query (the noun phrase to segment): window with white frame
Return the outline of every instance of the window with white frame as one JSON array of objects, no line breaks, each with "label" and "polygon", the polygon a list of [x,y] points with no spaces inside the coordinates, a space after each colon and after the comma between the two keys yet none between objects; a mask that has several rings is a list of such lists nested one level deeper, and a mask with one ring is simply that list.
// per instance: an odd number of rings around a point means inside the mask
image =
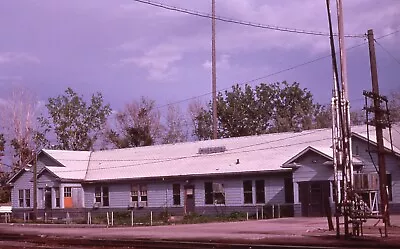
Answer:
[{"label": "window with white frame", "polygon": [[64,197],[72,197],[72,187],[64,187]]},{"label": "window with white frame", "polygon": [[136,202],[139,207],[144,207],[148,205],[148,204],[147,185],[143,185],[133,184],[131,186],[131,200],[132,202]]},{"label": "window with white frame", "polygon": [[109,190],[108,186],[96,186],[95,189],[95,202],[100,204],[105,207],[109,206]]},{"label": "window with white frame", "polygon": [[252,180],[247,180],[243,181],[243,190],[244,204],[253,204],[253,195],[252,184]]},{"label": "window with white frame", "polygon": [[31,198],[30,189],[25,189],[25,207],[31,207]]},{"label": "window with white frame", "polygon": [[19,203],[19,207],[24,207],[24,190],[22,189],[21,188],[18,192]]},{"label": "window with white frame", "polygon": [[55,207],[58,208],[60,207],[60,189],[59,187],[55,187],[54,189],[55,195]]},{"label": "window with white frame", "polygon": [[225,196],[224,185],[220,183],[206,182],[204,183],[205,195],[205,204],[225,204]]}]

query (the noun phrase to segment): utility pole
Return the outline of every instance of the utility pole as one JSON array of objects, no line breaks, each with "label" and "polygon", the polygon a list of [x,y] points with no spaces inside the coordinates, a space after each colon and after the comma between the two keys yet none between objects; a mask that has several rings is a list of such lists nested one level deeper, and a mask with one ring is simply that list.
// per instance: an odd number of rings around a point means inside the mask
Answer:
[{"label": "utility pole", "polygon": [[342,110],[341,117],[342,122],[341,125],[342,157],[342,187],[344,210],[344,229],[345,237],[349,237],[349,221],[351,209],[350,205],[351,203],[351,194],[353,186],[353,173],[351,139],[350,114],[349,108],[350,109],[348,97],[347,67],[345,42],[344,33],[344,26],[343,13],[342,0],[336,0],[337,8],[338,29],[339,37],[340,61],[340,67],[341,75],[340,73],[341,85],[341,92],[339,95],[339,106]]},{"label": "utility pole", "polygon": [[217,139],[217,109],[216,90],[216,29],[215,24],[216,26],[215,11],[215,0],[212,0],[212,103],[213,123],[213,139]]},{"label": "utility pole", "polygon": [[378,75],[377,70],[373,30],[368,30],[368,40],[369,48],[370,62],[372,85],[372,96],[374,103],[375,121],[377,146],[378,158],[380,187],[381,209],[383,219],[385,226],[385,237],[387,237],[387,226],[390,226],[390,221],[388,209],[388,198],[386,186],[387,186],[387,181],[385,159],[385,152],[383,138],[383,129],[386,128],[386,123],[383,117],[383,112],[380,105],[382,98],[379,94]]},{"label": "utility pole", "polygon": [[33,168],[33,204],[34,218],[32,218],[36,221],[38,214],[38,209],[37,196],[38,198],[37,191],[37,153],[38,152],[34,151]]}]

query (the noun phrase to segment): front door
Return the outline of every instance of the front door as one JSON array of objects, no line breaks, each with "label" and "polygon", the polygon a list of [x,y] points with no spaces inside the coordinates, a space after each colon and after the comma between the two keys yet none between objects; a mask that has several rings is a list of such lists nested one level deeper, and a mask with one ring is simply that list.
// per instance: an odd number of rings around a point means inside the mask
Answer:
[{"label": "front door", "polygon": [[302,210],[302,215],[307,217],[312,216],[325,216],[326,212],[329,207],[330,185],[330,181],[311,181],[307,182],[299,182],[299,196],[301,204]]},{"label": "front door", "polygon": [[188,185],[184,187],[185,191],[185,201],[184,208],[185,214],[189,214],[194,213],[195,209],[195,199],[194,192],[195,190],[193,185]]},{"label": "front door", "polygon": [[45,194],[44,200],[45,198],[45,209],[52,209],[52,196],[51,189],[50,187],[46,187],[44,191],[45,191],[44,196]]}]

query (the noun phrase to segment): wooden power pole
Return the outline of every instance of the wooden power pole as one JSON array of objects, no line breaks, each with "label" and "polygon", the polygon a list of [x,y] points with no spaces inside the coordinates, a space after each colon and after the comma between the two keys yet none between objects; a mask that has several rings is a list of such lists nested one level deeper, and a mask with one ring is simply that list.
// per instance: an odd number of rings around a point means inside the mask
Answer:
[{"label": "wooden power pole", "polygon": [[212,0],[212,103],[213,123],[212,127],[213,129],[213,139],[217,139],[217,109],[216,90],[216,29],[215,24],[216,26],[215,11],[215,0]]},{"label": "wooden power pole", "polygon": [[[388,206],[387,181],[385,159],[385,153],[383,137],[383,130],[387,125],[383,117],[383,111],[380,105],[382,98],[379,94],[378,75],[377,70],[375,49],[374,42],[374,37],[373,30],[368,30],[368,39],[370,60],[370,64],[372,84],[372,96],[374,104],[374,111],[375,115],[374,124],[376,128],[377,151],[378,155],[379,176],[380,184],[381,211],[385,225],[385,228],[390,225],[390,221],[389,217]],[[385,236],[387,236],[387,229],[385,229]]]}]

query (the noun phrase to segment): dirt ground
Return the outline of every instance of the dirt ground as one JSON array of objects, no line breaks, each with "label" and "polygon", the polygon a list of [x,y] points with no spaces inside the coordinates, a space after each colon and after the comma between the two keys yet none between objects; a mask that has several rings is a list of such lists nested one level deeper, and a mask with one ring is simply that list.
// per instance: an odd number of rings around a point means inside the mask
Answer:
[{"label": "dirt ground", "polygon": [[260,245],[285,245],[330,246],[340,248],[350,247],[355,248],[400,248],[400,216],[391,216],[392,226],[388,228],[388,237],[384,238],[384,226],[381,220],[369,220],[363,227],[363,236],[345,239],[343,235],[343,227],[341,227],[341,238],[337,240],[335,231],[328,231],[327,218],[287,218],[251,221],[181,225],[176,225],[145,227],[113,227],[78,225],[42,224],[0,224],[0,234],[3,241],[8,240],[17,243],[29,243],[28,239],[47,242],[56,241],[66,243],[70,241],[95,244],[99,241],[115,245],[123,243],[130,244],[149,242],[158,243],[172,242],[177,243],[221,243],[225,245],[233,244]]}]

